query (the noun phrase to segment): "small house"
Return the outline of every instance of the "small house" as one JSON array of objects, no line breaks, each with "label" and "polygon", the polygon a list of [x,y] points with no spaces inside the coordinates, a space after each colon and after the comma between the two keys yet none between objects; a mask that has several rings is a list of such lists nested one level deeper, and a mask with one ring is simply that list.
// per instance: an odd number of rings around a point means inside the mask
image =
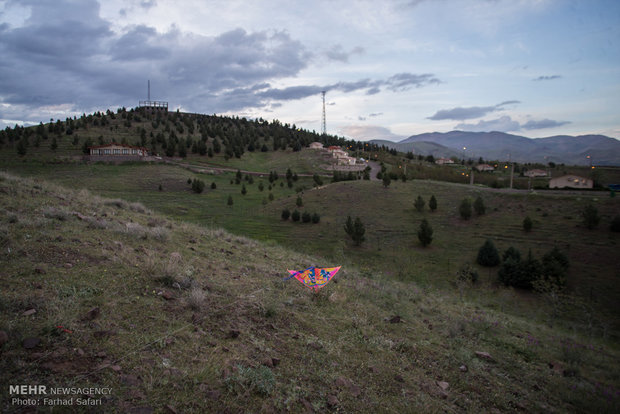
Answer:
[{"label": "small house", "polygon": [[547,176],[547,172],[545,170],[537,169],[533,169],[525,172],[524,171],[524,176],[531,177],[529,178],[540,177],[545,177]]},{"label": "small house", "polygon": [[323,144],[319,142],[313,142],[309,144],[309,148],[312,149],[323,149]]},{"label": "small house", "polygon": [[557,178],[552,178],[549,183],[549,188],[564,188],[587,189],[593,189],[593,180],[586,178],[574,175],[565,175]]},{"label": "small house", "polygon": [[479,172],[483,172],[494,171],[494,167],[488,164],[480,164],[475,167]]},{"label": "small house", "polygon": [[454,162],[452,159],[446,158],[437,158],[439,159],[435,160],[435,163],[439,165],[450,164],[454,164]]}]

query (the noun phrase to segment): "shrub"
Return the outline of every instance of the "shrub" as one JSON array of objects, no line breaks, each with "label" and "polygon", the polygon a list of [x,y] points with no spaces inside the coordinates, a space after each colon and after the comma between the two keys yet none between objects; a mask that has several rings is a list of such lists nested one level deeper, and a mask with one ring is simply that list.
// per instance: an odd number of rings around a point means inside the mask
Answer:
[{"label": "shrub", "polygon": [[596,207],[591,204],[587,204],[582,212],[583,222],[585,226],[589,229],[593,229],[599,224],[600,220],[600,216],[598,215],[598,211]]},{"label": "shrub", "polygon": [[512,246],[506,250],[502,256],[502,260],[505,261],[509,259],[510,258],[520,261],[521,259],[521,255],[520,251]]},{"label": "shrub", "polygon": [[214,182],[212,182],[211,185],[211,189],[216,189],[217,187],[216,183]]},{"label": "shrub", "polygon": [[425,206],[425,202],[421,196],[419,195],[414,203],[414,206],[418,212],[422,212],[423,211]]},{"label": "shrub", "polygon": [[490,267],[496,266],[500,264],[500,257],[498,251],[491,240],[487,239],[484,244],[480,247],[477,258],[477,263],[483,266]]},{"label": "shrub", "polygon": [[241,193],[242,195],[246,195],[247,194],[247,190],[245,186],[245,184],[242,185]]},{"label": "shrub", "polygon": [[270,192],[268,196],[269,201],[273,201],[274,200],[274,196],[273,193]]},{"label": "shrub", "polygon": [[264,185],[262,181],[260,181],[258,187],[259,191],[261,191],[261,193],[264,189]]},{"label": "shrub", "polygon": [[307,223],[311,222],[312,217],[311,216],[309,212],[304,212],[302,215],[302,221],[303,223]]},{"label": "shrub", "polygon": [[610,231],[615,232],[620,232],[620,215],[616,215],[611,222],[610,227]]},{"label": "shrub", "polygon": [[299,211],[295,209],[293,212],[291,217],[294,222],[298,222],[300,220],[300,216],[301,216]]},{"label": "shrub", "polygon": [[298,196],[296,200],[296,206],[298,207],[302,207],[303,205],[303,201],[301,197],[302,196]]},{"label": "shrub", "polygon": [[233,204],[233,200],[232,195],[229,195],[227,202],[228,207],[229,206],[232,206]]},{"label": "shrub", "polygon": [[255,393],[263,396],[267,396],[273,393],[276,383],[274,374],[270,369],[263,365],[258,366],[257,368],[245,367],[237,364],[236,371],[227,377],[224,381],[229,392],[233,392],[237,395],[245,395],[251,393]]},{"label": "shrub", "polygon": [[417,232],[418,238],[423,247],[430,245],[433,239],[433,230],[432,228],[426,219],[423,219]]},{"label": "shrub", "polygon": [[464,264],[461,269],[457,271],[456,275],[457,277],[457,281],[464,282],[468,282],[475,283],[478,281],[479,277],[478,273],[475,268],[474,268],[469,264]]},{"label": "shrub", "polygon": [[527,215],[523,221],[523,227],[524,231],[529,232],[531,231],[533,224],[533,223],[530,217],[528,216]]},{"label": "shrub", "polygon": [[466,199],[463,199],[460,205],[459,210],[460,215],[464,220],[468,220],[471,217],[472,213],[472,207],[471,200],[468,198],[464,198]]},{"label": "shrub", "polygon": [[197,179],[194,179],[192,182],[192,191],[199,194],[200,193],[202,193],[205,187],[205,183],[201,180]]},{"label": "shrub", "polygon": [[355,221],[352,220],[350,215],[348,217],[344,227],[345,232],[350,236],[353,241],[355,246],[359,246],[365,239],[364,235],[365,233],[365,228],[360,218],[356,217]]},{"label": "shrub", "polygon": [[285,221],[289,219],[290,215],[291,215],[290,210],[286,209],[282,210],[281,217]]},{"label": "shrub", "polygon": [[486,210],[486,208],[483,200],[479,195],[474,202],[473,206],[475,211],[477,215],[481,215],[485,214]]},{"label": "shrub", "polygon": [[437,208],[437,201],[434,195],[432,195],[429,201],[429,206],[430,210],[434,212]]},{"label": "shrub", "polygon": [[315,224],[319,223],[320,219],[320,216],[316,213],[315,212],[312,216],[312,223]]}]

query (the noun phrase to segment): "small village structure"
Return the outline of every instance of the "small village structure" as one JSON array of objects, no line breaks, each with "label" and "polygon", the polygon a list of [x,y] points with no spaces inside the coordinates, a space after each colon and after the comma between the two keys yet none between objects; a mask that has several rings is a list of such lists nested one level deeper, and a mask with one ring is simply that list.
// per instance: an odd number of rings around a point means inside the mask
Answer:
[{"label": "small village structure", "polygon": [[103,145],[89,147],[89,157],[90,161],[127,161],[142,160],[149,155],[148,153],[148,149],[143,147],[133,146],[125,144],[112,143]]},{"label": "small village structure", "polygon": [[309,148],[312,149],[322,149],[324,148],[322,143],[318,142],[313,142],[309,144]]},{"label": "small village structure", "polygon": [[549,183],[549,188],[564,188],[587,189],[593,189],[593,180],[586,178],[574,175],[565,175],[557,178],[552,178]]},{"label": "small village structure", "polygon": [[547,171],[539,169],[531,169],[533,170],[529,170],[523,173],[524,176],[532,178],[537,177],[547,177]]},{"label": "small village structure", "polygon": [[350,157],[346,151],[342,150],[342,148],[337,146],[330,146],[327,151],[331,152],[333,158],[337,159],[337,165],[356,165],[356,160],[354,157]]},{"label": "small village structure", "polygon": [[494,171],[494,167],[488,164],[480,164],[475,167],[479,172],[490,172]]},{"label": "small village structure", "polygon": [[439,165],[452,164],[454,164],[454,162],[452,159],[446,158],[440,158],[436,160],[435,159],[435,163]]}]

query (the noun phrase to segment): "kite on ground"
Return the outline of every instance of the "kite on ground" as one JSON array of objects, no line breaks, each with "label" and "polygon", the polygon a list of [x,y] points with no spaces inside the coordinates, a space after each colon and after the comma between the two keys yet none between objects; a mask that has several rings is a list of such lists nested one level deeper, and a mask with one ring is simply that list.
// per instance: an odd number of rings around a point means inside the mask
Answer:
[{"label": "kite on ground", "polygon": [[325,268],[310,267],[302,271],[288,270],[288,272],[292,275],[285,279],[286,280],[295,277],[299,281],[312,290],[316,292],[328,283],[335,274],[340,270],[341,266],[337,266],[339,267]]}]

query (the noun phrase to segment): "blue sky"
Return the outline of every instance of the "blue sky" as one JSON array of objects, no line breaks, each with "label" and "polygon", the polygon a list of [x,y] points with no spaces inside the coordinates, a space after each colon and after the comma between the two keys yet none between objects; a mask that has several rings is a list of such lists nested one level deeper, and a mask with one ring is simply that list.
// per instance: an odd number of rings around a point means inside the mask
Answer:
[{"label": "blue sky", "polygon": [[125,0],[58,0],[54,1],[8,0],[0,3],[0,126],[35,123],[111,108],[135,106],[147,96],[146,81],[151,80],[151,99],[167,100],[174,110],[276,119],[319,132],[321,125],[321,90],[327,90],[327,132],[363,140],[378,138],[399,140],[418,133],[455,130],[486,131],[497,130],[535,138],[554,135],[603,134],[620,139],[620,1],[521,0],[283,1]]}]

